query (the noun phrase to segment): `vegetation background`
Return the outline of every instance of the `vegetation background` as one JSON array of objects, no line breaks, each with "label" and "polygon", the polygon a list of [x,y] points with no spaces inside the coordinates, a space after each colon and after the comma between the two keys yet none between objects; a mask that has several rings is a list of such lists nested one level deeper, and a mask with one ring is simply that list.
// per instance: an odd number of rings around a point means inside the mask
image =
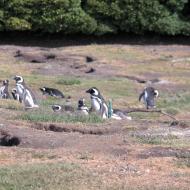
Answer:
[{"label": "vegetation background", "polygon": [[181,35],[190,36],[190,0],[0,0],[0,31],[27,31],[47,33],[79,34],[100,35],[111,33],[116,34],[120,32],[137,34],[152,33],[166,35]]}]

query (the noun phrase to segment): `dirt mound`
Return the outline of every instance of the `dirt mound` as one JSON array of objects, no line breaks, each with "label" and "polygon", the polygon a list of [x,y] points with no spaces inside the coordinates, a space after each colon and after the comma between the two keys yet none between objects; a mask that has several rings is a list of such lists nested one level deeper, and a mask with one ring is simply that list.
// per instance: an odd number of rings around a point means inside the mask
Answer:
[{"label": "dirt mound", "polygon": [[40,123],[36,123],[32,125],[32,128],[40,130],[50,131],[57,132],[67,132],[65,133],[75,132],[83,134],[99,135],[110,134],[115,133],[121,130],[121,128],[120,127],[116,127],[110,126],[111,127],[105,126],[94,126],[82,127],[74,125],[69,124],[65,125],[61,124],[52,124]]}]

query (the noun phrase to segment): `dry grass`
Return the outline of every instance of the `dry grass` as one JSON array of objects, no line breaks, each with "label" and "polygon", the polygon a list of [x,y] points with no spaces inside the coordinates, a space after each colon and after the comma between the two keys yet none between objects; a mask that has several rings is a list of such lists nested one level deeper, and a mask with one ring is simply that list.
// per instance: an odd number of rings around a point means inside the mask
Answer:
[{"label": "dry grass", "polygon": [[[172,158],[149,157],[141,160],[138,156],[142,151],[146,151],[156,146],[177,148],[181,150],[188,150],[189,145],[188,136],[184,139],[174,136],[169,136],[164,138],[159,136],[137,138],[139,137],[131,138],[128,131],[142,131],[146,128],[154,127],[149,121],[155,121],[156,128],[162,127],[163,123],[169,122],[168,118],[162,117],[158,114],[132,114],[134,120],[132,124],[125,121],[122,123],[112,121],[101,123],[93,117],[89,125],[87,120],[83,121],[75,118],[66,118],[52,112],[51,105],[55,103],[65,104],[65,100],[56,99],[51,97],[45,98],[38,89],[43,86],[55,87],[62,91],[66,96],[71,96],[72,105],[76,107],[79,98],[84,97],[88,106],[90,105],[90,100],[89,95],[84,92],[92,86],[98,87],[101,91],[106,100],[112,99],[114,108],[136,107],[141,109],[144,105],[138,102],[138,96],[147,84],[141,84],[135,81],[129,80],[124,76],[134,76],[149,80],[157,78],[166,82],[151,84],[160,91],[160,96],[157,100],[157,107],[175,115],[174,117],[189,118],[190,106],[190,82],[189,77],[190,73],[189,66],[189,58],[190,51],[189,47],[175,45],[171,46],[153,45],[149,46],[109,45],[100,45],[94,44],[86,46],[77,46],[58,48],[50,48],[47,50],[54,54],[69,54],[88,55],[99,58],[96,63],[88,63],[98,71],[94,74],[76,76],[77,69],[73,71],[73,75],[61,75],[35,74],[39,69],[46,69],[47,63],[37,63],[33,64],[14,58],[14,54],[17,49],[24,51],[32,51],[32,48],[14,47],[10,46],[5,50],[0,51],[0,69],[1,79],[10,79],[10,89],[15,86],[15,82],[10,78],[16,74],[24,76],[27,85],[34,90],[39,100],[40,109],[38,110],[25,112],[21,104],[12,100],[0,100],[0,110],[1,116],[0,123],[6,120],[6,124],[17,125],[21,128],[26,128],[36,122],[42,121],[46,123],[53,122],[63,123],[84,122],[84,127],[99,122],[99,127],[110,123],[111,127],[123,126],[124,134],[114,134],[102,136],[84,135],[76,133],[64,134],[40,131],[39,134],[44,132],[48,138],[53,141],[58,138],[64,140],[63,147],[55,149],[32,149],[16,147],[10,148],[0,148],[0,190],[55,189],[53,190],[66,189],[84,189],[135,190],[139,189],[146,190],[153,189],[160,190],[164,189],[171,190],[189,188],[189,157],[183,157],[175,158],[175,163]],[[104,75],[98,72],[102,69],[109,74],[108,70],[115,70],[109,75]],[[27,135],[25,131],[24,142],[34,134],[32,133]],[[45,53],[40,48],[36,47],[34,51]],[[20,121],[21,116],[24,120]],[[51,64],[57,64],[56,61]]]}]

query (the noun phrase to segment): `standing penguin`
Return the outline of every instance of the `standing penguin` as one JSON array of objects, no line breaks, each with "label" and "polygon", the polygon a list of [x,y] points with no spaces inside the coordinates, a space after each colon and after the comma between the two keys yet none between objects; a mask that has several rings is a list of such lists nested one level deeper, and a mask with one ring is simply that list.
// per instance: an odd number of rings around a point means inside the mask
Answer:
[{"label": "standing penguin", "polygon": [[96,111],[101,117],[105,119],[108,118],[108,107],[103,97],[100,92],[96,87],[93,87],[91,88],[85,92],[88,93],[91,95],[91,106],[90,111]]},{"label": "standing penguin", "polygon": [[16,75],[14,78],[14,79],[16,82],[16,89],[19,95],[19,96],[24,104],[25,108],[27,109],[31,108],[35,108],[40,107],[37,104],[36,98],[35,97],[33,93],[25,84],[23,77],[19,76]]},{"label": "standing penguin", "polygon": [[3,80],[3,84],[1,88],[0,86],[0,98],[5,99],[9,99],[10,97],[8,89],[9,81],[10,80]]},{"label": "standing penguin", "polygon": [[159,93],[158,94],[158,90],[156,90],[152,87],[148,87],[144,89],[142,93],[141,93],[139,97],[139,100],[140,102],[143,97],[144,105],[145,103],[147,109],[152,108],[156,107],[155,106],[155,104],[154,99],[158,97]]},{"label": "standing penguin", "polygon": [[57,89],[45,87],[39,89],[42,91],[43,95],[48,95],[58,98],[64,98],[64,96],[62,92]]}]

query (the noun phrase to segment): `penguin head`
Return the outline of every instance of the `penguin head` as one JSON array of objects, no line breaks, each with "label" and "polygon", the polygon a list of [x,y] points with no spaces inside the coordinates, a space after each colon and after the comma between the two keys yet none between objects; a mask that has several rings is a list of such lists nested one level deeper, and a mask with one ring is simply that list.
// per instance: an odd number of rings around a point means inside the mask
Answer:
[{"label": "penguin head", "polygon": [[9,84],[9,80],[3,80],[3,85],[8,85]]},{"label": "penguin head", "polygon": [[46,90],[46,87],[44,87],[39,89],[43,92],[47,91]]},{"label": "penguin head", "polygon": [[78,108],[85,106],[85,102],[84,104],[85,100],[84,98],[83,98],[79,100],[78,103]]},{"label": "penguin head", "polygon": [[99,96],[100,94],[99,90],[95,87],[93,87],[89,89],[85,92],[88,93],[94,96]]},{"label": "penguin head", "polygon": [[52,105],[52,108],[54,112],[57,112],[62,110],[62,107],[59,105]]},{"label": "penguin head", "polygon": [[17,93],[17,92],[16,88],[14,88],[10,91],[15,94]]},{"label": "penguin head", "polygon": [[15,83],[20,83],[24,82],[24,81],[23,77],[16,75],[13,79],[17,82]]},{"label": "penguin head", "polygon": [[40,89],[44,95],[45,93],[46,95],[46,87],[41,88]]}]

